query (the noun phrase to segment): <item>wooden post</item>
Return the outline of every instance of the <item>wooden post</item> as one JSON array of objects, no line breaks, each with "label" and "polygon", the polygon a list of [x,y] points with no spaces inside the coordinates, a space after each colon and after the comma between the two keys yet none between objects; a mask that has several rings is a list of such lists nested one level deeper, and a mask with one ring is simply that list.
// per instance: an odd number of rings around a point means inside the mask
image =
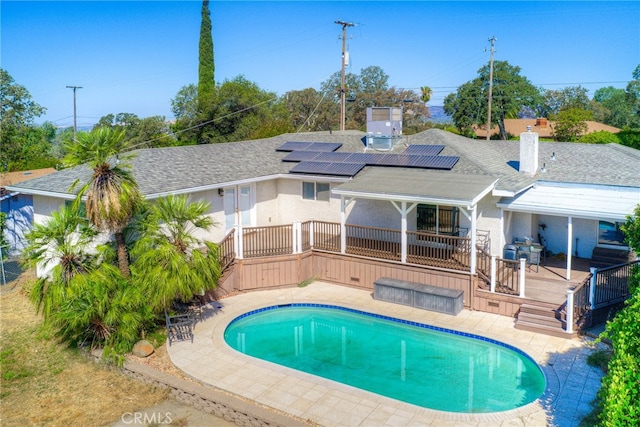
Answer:
[{"label": "wooden post", "polygon": [[571,289],[567,290],[566,314],[566,333],[573,333],[574,315],[574,291]]},{"label": "wooden post", "polygon": [[592,275],[590,281],[589,298],[590,308],[592,311],[595,307],[595,297],[597,281],[597,276],[598,268],[594,267],[590,267],[590,271]]},{"label": "wooden post", "polygon": [[243,259],[243,228],[240,224],[235,227],[236,233],[236,237],[235,241],[236,245],[236,258],[241,259]]},{"label": "wooden post", "polygon": [[497,271],[496,270],[496,256],[492,254],[491,259],[490,270],[490,292],[495,293]]},{"label": "wooden post", "polygon": [[519,280],[520,284],[519,288],[519,297],[524,298],[525,296],[525,273],[526,259],[524,258],[520,258],[519,263]]}]

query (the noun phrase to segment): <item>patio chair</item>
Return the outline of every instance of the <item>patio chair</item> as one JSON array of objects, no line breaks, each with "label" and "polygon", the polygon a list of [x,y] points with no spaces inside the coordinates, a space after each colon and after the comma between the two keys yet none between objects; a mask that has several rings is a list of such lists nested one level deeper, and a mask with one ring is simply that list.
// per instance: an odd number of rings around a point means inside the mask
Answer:
[{"label": "patio chair", "polygon": [[193,343],[193,327],[195,320],[192,313],[172,315],[169,315],[167,311],[165,311],[165,315],[167,334],[167,339],[170,346],[173,341],[190,339]]}]

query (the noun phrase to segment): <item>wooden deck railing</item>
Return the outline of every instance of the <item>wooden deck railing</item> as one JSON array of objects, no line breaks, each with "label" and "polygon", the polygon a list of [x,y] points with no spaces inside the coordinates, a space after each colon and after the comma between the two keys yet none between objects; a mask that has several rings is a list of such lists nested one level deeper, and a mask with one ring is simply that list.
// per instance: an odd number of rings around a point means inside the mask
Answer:
[{"label": "wooden deck railing", "polygon": [[293,253],[293,225],[277,225],[277,226],[249,227],[243,229],[243,257],[247,258],[256,257],[280,255],[287,255]]},{"label": "wooden deck railing", "polygon": [[508,260],[500,258],[496,258],[496,286],[495,288],[496,292],[514,295],[520,295],[520,277],[519,270],[520,262],[516,260]]},{"label": "wooden deck railing", "polygon": [[401,260],[401,232],[397,230],[365,226],[351,225],[346,225],[346,253],[377,258],[397,261]]},{"label": "wooden deck railing", "polygon": [[594,309],[624,301],[630,295],[628,285],[633,269],[640,267],[640,259],[629,263],[600,269],[596,269],[595,280],[595,289],[591,291],[593,300],[591,305]]},{"label": "wooden deck railing", "polygon": [[[569,304],[572,303],[572,308],[571,315],[567,315],[567,324],[566,328],[570,333],[576,327],[579,329],[587,324],[591,308],[589,291],[592,274],[589,274],[578,286],[567,292],[571,294],[571,298],[567,300],[566,307],[562,307],[561,309],[566,311]],[[568,325],[570,321],[572,325]]]},{"label": "wooden deck railing", "polygon": [[490,289],[491,281],[491,255],[487,248],[485,249],[483,244],[477,244],[477,258],[476,271],[480,280],[479,282],[479,286],[484,289]]},{"label": "wooden deck railing", "polygon": [[340,223],[335,223],[320,221],[313,221],[313,242],[312,247],[315,249],[333,252],[340,252]]},{"label": "wooden deck railing", "polygon": [[218,253],[221,271],[224,271],[234,261],[235,257],[234,243],[235,233],[235,229],[232,229],[222,240],[219,244],[218,247],[219,252]]},{"label": "wooden deck railing", "polygon": [[[268,256],[287,255],[301,251],[316,250],[338,253],[342,252],[341,243],[341,224],[314,220],[289,225],[254,227],[242,227],[229,233],[220,244],[220,260],[223,270],[237,257],[247,258]],[[444,235],[438,235],[421,232],[407,232],[407,262],[415,264],[465,271],[470,271],[471,247],[470,238]],[[402,261],[402,232],[399,230],[347,224],[345,228],[345,253],[384,260]],[[238,231],[241,235],[241,246],[236,242]],[[236,245],[241,253],[235,253]]]},{"label": "wooden deck railing", "polygon": [[438,267],[467,271],[470,270],[470,238],[442,235],[431,234],[420,232],[407,232],[408,247],[407,250],[407,260],[411,263],[432,265]]}]

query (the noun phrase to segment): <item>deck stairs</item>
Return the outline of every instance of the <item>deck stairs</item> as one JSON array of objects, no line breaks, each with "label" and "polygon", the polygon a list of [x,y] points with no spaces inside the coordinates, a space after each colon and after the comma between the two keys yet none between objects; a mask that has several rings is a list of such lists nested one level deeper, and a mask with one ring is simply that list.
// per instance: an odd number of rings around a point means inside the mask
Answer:
[{"label": "deck stairs", "polygon": [[548,303],[537,301],[531,301],[520,306],[516,321],[515,328],[558,337],[567,338],[571,338],[578,335],[575,333],[567,333],[565,329],[566,322],[564,314],[557,304]]}]

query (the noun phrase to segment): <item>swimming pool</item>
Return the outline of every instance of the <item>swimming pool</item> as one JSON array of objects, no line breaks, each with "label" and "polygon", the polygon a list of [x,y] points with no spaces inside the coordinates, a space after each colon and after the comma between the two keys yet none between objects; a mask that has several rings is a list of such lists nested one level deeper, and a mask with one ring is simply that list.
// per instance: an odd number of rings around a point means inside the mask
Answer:
[{"label": "swimming pool", "polygon": [[226,343],[242,353],[294,369],[316,375],[426,408],[454,412],[479,413],[503,411],[519,407],[534,401],[544,392],[546,381],[540,368],[529,356],[512,346],[483,337],[332,305],[316,304],[287,304],[262,308],[244,314],[234,319],[226,328],[224,336]]}]

